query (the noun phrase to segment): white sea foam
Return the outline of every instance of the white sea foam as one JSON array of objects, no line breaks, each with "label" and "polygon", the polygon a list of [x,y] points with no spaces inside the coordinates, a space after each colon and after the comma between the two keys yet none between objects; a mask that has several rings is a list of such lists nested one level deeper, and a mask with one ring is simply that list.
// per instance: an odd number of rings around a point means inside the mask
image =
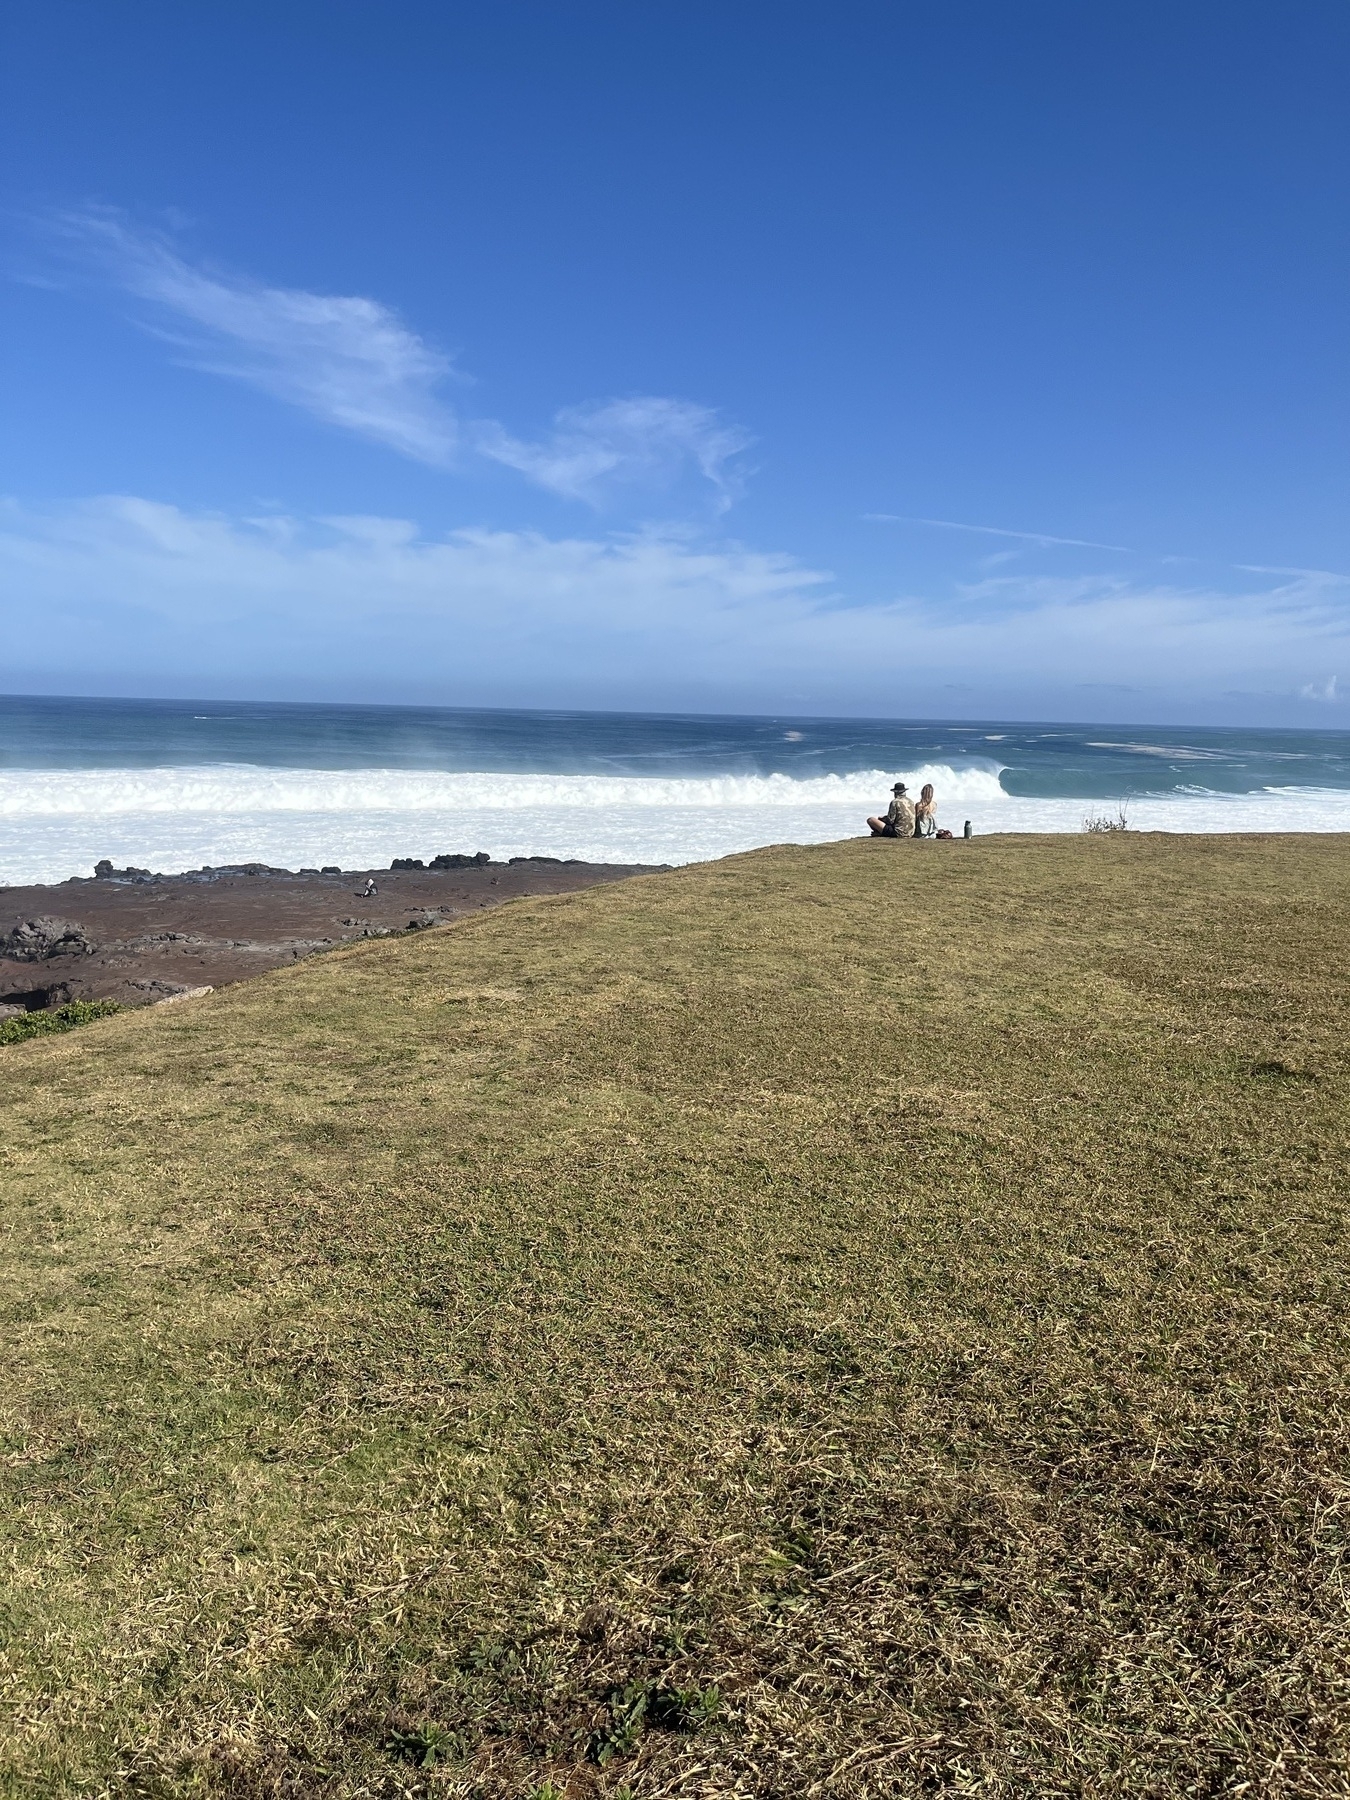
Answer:
[{"label": "white sea foam", "polygon": [[[486,849],[495,859],[532,853],[599,861],[676,863],[702,860],[774,842],[820,842],[860,834],[867,814],[884,808],[896,770],[871,770],[842,776],[728,775],[686,778],[364,769],[340,771],[213,764],[197,767],[0,771],[0,883],[52,881],[90,872],[100,856],[164,871],[253,859],[291,868],[336,863],[348,868],[381,866],[397,856]],[[1130,802],[1130,823],[1142,829],[1184,831],[1350,831],[1350,791],[1272,787],[1246,796],[1200,791]],[[1080,831],[1085,814],[1114,809],[1082,798],[1026,799],[1005,794],[993,763],[959,769],[934,763],[898,772],[914,792],[927,780],[936,787],[941,821],[959,834],[966,817],[977,831]]]},{"label": "white sea foam", "polygon": [[957,771],[945,766],[924,766],[900,776],[881,770],[798,779],[783,774],[676,778],[515,773],[464,773],[378,769],[339,771],[214,764],[194,767],[27,771],[0,771],[0,820],[82,816],[307,813],[317,814],[530,811],[559,807],[584,810],[696,808],[717,811],[725,809],[878,805],[898,777],[915,789],[931,780],[955,800],[992,802],[1003,796],[996,767]]}]

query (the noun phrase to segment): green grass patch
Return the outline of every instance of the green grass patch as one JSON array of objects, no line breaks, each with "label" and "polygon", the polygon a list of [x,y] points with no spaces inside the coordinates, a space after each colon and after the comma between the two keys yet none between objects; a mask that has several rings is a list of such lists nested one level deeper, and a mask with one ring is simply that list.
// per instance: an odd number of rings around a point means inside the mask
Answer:
[{"label": "green grass patch", "polygon": [[12,1044],[33,1038],[66,1032],[122,1010],[118,1002],[110,1000],[90,1001],[77,1000],[51,1010],[30,1012],[18,1017],[0,1020],[0,1045]]},{"label": "green grass patch", "polygon": [[1350,843],[1340,838],[1191,839],[1115,834],[787,848],[502,909],[446,929],[357,946],[180,1007],[124,1013],[85,1038],[53,1037],[5,1060],[0,1137],[0,1788],[20,1796],[776,1796],[1344,1795],[1350,1776],[1350,1641],[1345,1600],[1350,1336],[1345,1167],[1350,1159]]}]

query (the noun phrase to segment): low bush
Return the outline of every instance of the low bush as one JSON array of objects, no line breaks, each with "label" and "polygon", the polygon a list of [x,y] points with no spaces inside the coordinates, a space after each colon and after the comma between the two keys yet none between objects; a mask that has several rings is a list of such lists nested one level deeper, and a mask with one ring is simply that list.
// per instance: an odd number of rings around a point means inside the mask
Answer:
[{"label": "low bush", "polygon": [[67,1031],[120,1011],[120,1003],[110,1000],[84,1001],[76,1000],[51,1011],[34,1011],[17,1017],[0,1020],[0,1046],[33,1038]]}]

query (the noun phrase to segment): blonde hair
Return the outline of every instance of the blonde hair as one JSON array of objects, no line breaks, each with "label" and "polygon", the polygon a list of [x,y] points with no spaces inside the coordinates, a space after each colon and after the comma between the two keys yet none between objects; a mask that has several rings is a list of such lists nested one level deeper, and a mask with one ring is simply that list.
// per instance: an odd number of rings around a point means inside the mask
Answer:
[{"label": "blonde hair", "polygon": [[934,788],[932,783],[926,783],[923,787],[921,793],[921,802],[930,803],[934,800]]}]

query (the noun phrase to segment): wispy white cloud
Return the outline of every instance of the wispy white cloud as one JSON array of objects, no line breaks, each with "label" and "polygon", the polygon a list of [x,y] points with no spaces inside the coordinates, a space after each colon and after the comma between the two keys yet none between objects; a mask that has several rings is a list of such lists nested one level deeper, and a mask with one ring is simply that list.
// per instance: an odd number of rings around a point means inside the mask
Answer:
[{"label": "wispy white cloud", "polygon": [[451,371],[451,360],[420,337],[389,307],[363,296],[328,295],[266,285],[241,275],[193,266],[162,235],[134,229],[111,210],[88,209],[58,216],[51,228],[118,287],[152,308],[148,323],[170,338],[194,367],[246,383],[301,408],[315,417],[434,466],[450,463],[458,440],[455,416],[435,392]]},{"label": "wispy white cloud", "polygon": [[392,308],[368,297],[332,295],[267,285],[243,275],[190,263],[167,235],[135,227],[112,209],[85,208],[45,222],[68,253],[144,306],[140,323],[173,344],[181,358],[197,369],[247,383],[320,419],[432,466],[449,467],[464,450],[510,468],[551,493],[599,506],[622,490],[669,491],[689,469],[710,486],[720,512],[741,492],[748,436],[709,408],[676,398],[650,396],[594,402],[563,410],[543,439],[520,436],[491,418],[465,427],[439,389],[454,372],[452,360],[411,329]]},{"label": "wispy white cloud", "polygon": [[1350,584],[1350,576],[1337,572],[1313,568],[1244,564],[1234,564],[1233,568],[1250,573],[1285,575],[1300,580],[1312,580],[1333,585]]},{"label": "wispy white cloud", "polygon": [[1022,541],[1042,548],[1059,546],[1096,549],[1132,554],[1127,547],[1067,537],[924,517],[873,512],[862,515],[867,522],[917,525],[932,528]]},{"label": "wispy white cloud", "polygon": [[[504,703],[638,705],[943,715],[959,691],[985,715],[1042,716],[1186,717],[1228,707],[1225,695],[1263,696],[1286,717],[1342,698],[1330,671],[1350,665],[1350,589],[1307,578],[1234,591],[1132,583],[1120,577],[989,578],[937,600],[908,596],[868,605],[843,601],[832,578],[787,556],[656,533],[549,537],[532,532],[462,531],[428,539],[409,520],[374,517],[240,519],[193,512],[136,497],[112,497],[43,510],[0,504],[0,642],[8,646],[10,675],[93,682],[132,668],[141,679],[257,685],[261,645],[277,691],[418,694]],[[34,646],[21,670],[14,645]]]},{"label": "wispy white cloud", "polygon": [[18,641],[20,623],[39,608],[66,642],[58,661],[178,665],[181,670],[258,666],[260,653],[281,677],[397,680],[407,689],[447,679],[506,696],[649,683],[654,659],[673,653],[688,676],[693,663],[730,666],[741,654],[748,622],[807,613],[829,578],[791,558],[736,546],[702,547],[684,537],[650,533],[552,538],[533,532],[466,530],[426,539],[409,520],[363,517],[237,519],[186,510],[133,496],[112,496],[43,511],[0,503],[0,643]]},{"label": "wispy white cloud", "polygon": [[670,487],[677,480],[683,467],[690,466],[715,488],[723,511],[741,491],[744,475],[737,460],[752,442],[747,434],[723,422],[712,409],[682,401],[648,395],[567,409],[557,415],[552,434],[544,441],[526,442],[491,421],[478,427],[477,446],[483,454],[514,469],[561,496],[599,503],[618,485],[635,484],[650,488]]}]

